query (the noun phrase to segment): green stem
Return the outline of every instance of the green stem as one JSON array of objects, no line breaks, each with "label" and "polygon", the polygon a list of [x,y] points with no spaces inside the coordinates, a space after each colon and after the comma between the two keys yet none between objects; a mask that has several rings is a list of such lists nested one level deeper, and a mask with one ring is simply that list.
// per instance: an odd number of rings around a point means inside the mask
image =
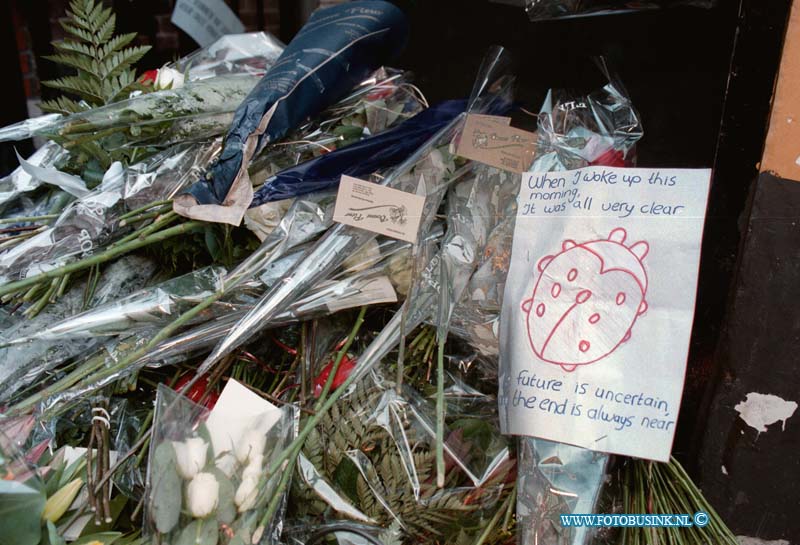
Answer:
[{"label": "green stem", "polygon": [[135,250],[181,235],[196,231],[204,226],[202,222],[194,221],[176,226],[145,238],[131,241],[123,245],[112,247],[103,252],[88,258],[14,282],[0,286],[0,296],[17,292],[35,285],[45,280],[49,280],[89,268],[98,265]]},{"label": "green stem", "polygon": [[361,308],[355,323],[342,348],[338,353],[326,382],[318,400],[314,407],[315,412],[319,410],[323,401],[327,398],[340,365],[351,346],[357,334],[364,322],[367,306]]},{"label": "green stem", "polygon": [[152,202],[146,205],[131,211],[119,217],[119,221],[124,220],[136,216],[145,212],[153,208],[160,207],[169,204],[171,205],[172,201],[170,200],[164,200]]},{"label": "green stem", "polygon": [[157,220],[149,225],[131,233],[123,238],[116,242],[113,246],[117,246],[128,243],[130,241],[135,239],[149,236],[172,222],[177,216],[176,212],[169,211],[162,216]]},{"label": "green stem", "polygon": [[487,540],[500,520],[500,517],[506,510],[513,495],[509,495],[501,506],[496,512],[477,540],[474,545],[483,545]]},{"label": "green stem", "polygon": [[56,219],[60,216],[57,214],[51,214],[47,215],[36,216],[20,217],[16,217],[6,218],[0,219],[0,224],[7,224],[24,223],[42,221],[47,220]]}]

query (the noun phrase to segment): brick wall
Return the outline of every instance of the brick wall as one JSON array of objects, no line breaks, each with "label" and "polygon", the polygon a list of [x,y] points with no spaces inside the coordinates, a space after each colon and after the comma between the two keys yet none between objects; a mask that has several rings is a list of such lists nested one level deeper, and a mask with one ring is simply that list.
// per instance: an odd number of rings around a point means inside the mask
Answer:
[{"label": "brick wall", "polygon": [[25,21],[24,15],[15,2],[12,2],[11,9],[13,25],[16,30],[16,38],[17,48],[25,93],[27,99],[34,99],[40,95],[40,86],[37,74],[35,56],[33,52],[33,45],[30,33]]},{"label": "brick wall", "polygon": [[[169,22],[176,0],[104,0],[105,5],[113,5],[118,15],[117,33],[136,31],[139,35],[136,42],[140,45],[150,45],[154,48],[142,62],[143,67],[156,67],[196,48],[196,43]],[[34,48],[39,56],[52,53],[48,42],[63,39],[65,35],[60,23],[64,18],[70,0],[46,0],[46,10],[32,9],[27,0],[11,0],[12,14],[26,95],[31,100],[42,96]],[[226,0],[227,4],[237,13],[248,31],[258,30],[259,17],[257,0]],[[263,23],[266,31],[279,37],[280,25],[279,0],[263,0]],[[40,30],[39,35],[33,32],[31,18],[46,17],[48,22],[34,20]],[[47,79],[64,75],[49,73],[40,79]],[[324,3],[334,3],[330,0],[324,0]]]}]

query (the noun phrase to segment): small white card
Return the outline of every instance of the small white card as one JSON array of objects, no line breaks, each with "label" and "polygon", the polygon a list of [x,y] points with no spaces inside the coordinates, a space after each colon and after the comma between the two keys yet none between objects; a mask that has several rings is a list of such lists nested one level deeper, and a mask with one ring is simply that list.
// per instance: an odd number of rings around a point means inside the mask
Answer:
[{"label": "small white card", "polygon": [[386,187],[347,176],[342,176],[338,192],[334,214],[334,221],[411,243],[416,243],[426,197]]},{"label": "small white card", "polygon": [[215,456],[225,452],[231,452],[235,446],[239,444],[245,432],[257,422],[260,430],[267,431],[280,420],[282,413],[280,409],[243,385],[231,379],[227,383],[213,409],[206,420],[206,426],[210,435]]},{"label": "small white card", "polygon": [[171,19],[173,24],[184,31],[202,47],[210,45],[222,36],[229,34],[239,34],[244,32],[245,28],[243,24],[223,0],[177,0]]},{"label": "small white card", "polygon": [[501,373],[499,403],[504,433],[537,437],[600,451],[665,462],[669,461],[682,394],[695,304],[702,237],[711,170],[645,169],[590,167],[582,170],[524,174],[518,199],[518,214],[501,318]]}]

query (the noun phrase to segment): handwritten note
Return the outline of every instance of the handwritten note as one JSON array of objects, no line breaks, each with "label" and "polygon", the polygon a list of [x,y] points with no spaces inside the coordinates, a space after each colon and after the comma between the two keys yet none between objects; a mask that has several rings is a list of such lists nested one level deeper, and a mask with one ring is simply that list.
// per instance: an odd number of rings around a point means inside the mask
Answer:
[{"label": "handwritten note", "polygon": [[420,196],[342,175],[334,212],[334,221],[412,243],[416,242],[425,200],[424,196]]},{"label": "handwritten note", "polygon": [[505,170],[521,173],[528,169],[532,163],[535,153],[536,135],[510,126],[510,118],[471,114],[467,118],[457,148],[457,155]]},{"label": "handwritten note", "polygon": [[243,24],[223,0],[177,0],[171,19],[173,24],[184,31],[202,47],[210,45],[220,37],[229,34],[239,34],[244,32],[245,28]]},{"label": "handwritten note", "polygon": [[710,170],[636,169],[594,167],[573,171],[523,174],[511,261],[501,318],[501,383],[499,399],[502,425],[508,434],[534,436],[595,450],[663,461],[669,460],[682,393],[694,310],[701,242],[710,178]]}]

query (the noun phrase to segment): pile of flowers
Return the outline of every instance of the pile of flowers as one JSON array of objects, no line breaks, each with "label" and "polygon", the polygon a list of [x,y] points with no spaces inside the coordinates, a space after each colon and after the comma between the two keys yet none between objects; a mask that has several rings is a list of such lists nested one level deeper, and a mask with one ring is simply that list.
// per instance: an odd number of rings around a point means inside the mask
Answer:
[{"label": "pile of flowers", "polygon": [[[77,74],[50,84],[68,94],[47,106],[51,114],[0,130],[3,140],[39,135],[48,142],[0,183],[0,470],[0,542],[18,544],[251,544],[380,543],[503,544],[517,542],[579,545],[584,536],[545,524],[552,512],[541,507],[568,493],[598,497],[603,478],[591,489],[572,490],[540,464],[543,447],[501,435],[497,410],[497,329],[520,175],[462,158],[455,151],[467,114],[505,115],[511,109],[514,78],[502,49],[489,51],[468,100],[430,105],[406,72],[388,67],[405,30],[402,12],[382,0],[363,0],[319,11],[287,48],[265,33],[228,37],[177,62],[137,78],[132,66],[147,50],[127,47],[135,36],[113,36],[114,15],[95,0],[73,0],[56,60],[77,69]],[[612,110],[630,138],[607,138],[614,129],[577,117],[559,120],[560,134],[550,131],[558,104],[575,98],[556,93],[541,114],[537,159],[554,171],[608,160],[629,162],[642,128],[625,94],[611,87],[581,99]],[[333,221],[337,183],[346,174],[426,198],[415,243],[410,243]],[[644,495],[655,475],[631,461],[613,466],[606,458],[576,465],[572,470],[637,476]],[[728,531],[715,520],[723,544]]]}]

